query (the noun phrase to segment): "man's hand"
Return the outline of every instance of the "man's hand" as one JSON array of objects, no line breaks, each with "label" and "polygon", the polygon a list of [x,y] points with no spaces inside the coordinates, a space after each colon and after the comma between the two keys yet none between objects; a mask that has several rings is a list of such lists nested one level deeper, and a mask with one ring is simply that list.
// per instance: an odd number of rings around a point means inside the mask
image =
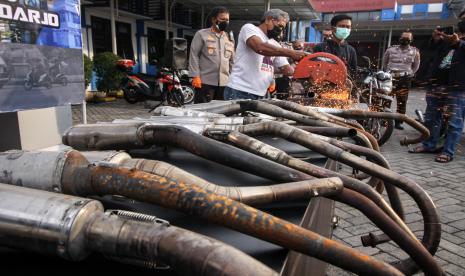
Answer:
[{"label": "man's hand", "polygon": [[446,42],[447,42],[452,45],[454,45],[460,42],[460,38],[459,38],[458,34],[455,33],[451,35],[448,35],[443,32],[440,32],[440,34]]},{"label": "man's hand", "polygon": [[276,84],[273,82],[268,88],[268,92],[271,93],[275,91],[276,89]]},{"label": "man's hand", "polygon": [[196,89],[200,89],[202,86],[202,82],[200,77],[193,77],[192,82],[192,87]]},{"label": "man's hand", "polygon": [[289,50],[292,51],[289,56],[291,58],[295,61],[299,61],[303,58],[304,58],[306,54],[304,53],[306,52],[301,51]]}]

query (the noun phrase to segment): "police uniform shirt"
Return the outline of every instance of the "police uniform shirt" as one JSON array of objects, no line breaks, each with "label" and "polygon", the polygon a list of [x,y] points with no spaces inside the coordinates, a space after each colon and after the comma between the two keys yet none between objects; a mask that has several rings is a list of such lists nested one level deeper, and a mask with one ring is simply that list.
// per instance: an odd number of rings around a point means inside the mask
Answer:
[{"label": "police uniform shirt", "polygon": [[228,81],[234,57],[234,44],[230,40],[226,32],[218,33],[214,32],[211,28],[200,30],[196,33],[191,44],[189,59],[189,73],[190,77],[200,77],[204,84],[215,86],[226,86]]}]

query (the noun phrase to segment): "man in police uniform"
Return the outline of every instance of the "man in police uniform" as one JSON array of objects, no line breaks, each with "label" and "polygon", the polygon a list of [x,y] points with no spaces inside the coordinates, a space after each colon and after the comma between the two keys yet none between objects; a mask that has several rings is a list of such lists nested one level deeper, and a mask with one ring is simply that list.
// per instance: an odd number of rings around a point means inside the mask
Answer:
[{"label": "man in police uniform", "polygon": [[[397,103],[397,113],[405,114],[409,91],[413,78],[419,67],[420,63],[420,54],[418,49],[410,45],[413,39],[413,35],[411,31],[404,31],[399,40],[399,45],[395,45],[387,49],[383,58],[383,68],[391,72],[395,81],[394,85],[395,85],[393,92],[396,97]],[[396,120],[395,127],[403,131],[402,122]]]},{"label": "man in police uniform", "polygon": [[189,74],[192,78],[192,85],[196,90],[195,103],[200,103],[209,102],[214,99],[217,100],[223,100],[224,89],[228,81],[234,57],[234,44],[230,39],[228,34],[225,30],[227,29],[229,22],[229,11],[224,7],[215,7],[211,13],[210,21],[212,25],[210,28],[199,30],[195,35],[191,44],[189,60]]}]

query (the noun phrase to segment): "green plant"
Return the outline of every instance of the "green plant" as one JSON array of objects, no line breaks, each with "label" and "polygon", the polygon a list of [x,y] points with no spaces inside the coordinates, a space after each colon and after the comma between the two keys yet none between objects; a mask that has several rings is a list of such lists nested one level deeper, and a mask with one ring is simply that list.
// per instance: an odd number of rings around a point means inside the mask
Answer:
[{"label": "green plant", "polygon": [[123,73],[117,70],[116,65],[117,60],[121,59],[120,57],[110,52],[106,52],[95,55],[93,61],[94,65],[94,69],[96,73],[97,77],[97,88],[98,90],[107,92],[118,89],[120,83],[123,77]]},{"label": "green plant", "polygon": [[92,61],[87,55],[83,54],[84,71],[85,87],[88,87],[91,81],[93,68],[93,63]]}]

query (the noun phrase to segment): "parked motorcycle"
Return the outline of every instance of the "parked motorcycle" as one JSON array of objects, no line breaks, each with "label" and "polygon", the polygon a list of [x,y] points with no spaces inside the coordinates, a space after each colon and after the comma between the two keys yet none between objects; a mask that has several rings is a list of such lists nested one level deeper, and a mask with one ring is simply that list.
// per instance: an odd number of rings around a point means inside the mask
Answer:
[{"label": "parked motorcycle", "polygon": [[[167,68],[161,68],[155,78],[151,78],[150,76],[137,75],[132,72],[134,65],[134,61],[126,59],[122,59],[117,62],[117,67],[126,74],[122,81],[121,85],[126,101],[130,103],[134,103],[148,99],[160,101],[163,104],[174,106],[182,106],[187,103],[189,103],[189,100],[193,101],[194,91],[190,92],[188,87],[181,85],[179,74],[176,70],[171,70]],[[184,95],[187,95],[187,102]],[[152,85],[147,84],[152,82]]]},{"label": "parked motorcycle", "polygon": [[24,81],[24,86],[25,90],[29,91],[30,90],[34,87],[38,87],[42,86],[48,88],[48,89],[52,88],[53,81],[48,72],[48,71],[42,63],[43,62],[38,62],[32,66],[30,71],[28,72]]},{"label": "parked motorcycle", "polygon": [[[393,88],[393,79],[390,73],[382,71],[378,71],[371,69],[371,60],[367,57],[362,57],[367,63],[369,67],[363,68],[359,68],[358,72],[361,83],[360,87],[357,90],[358,102],[367,104],[371,111],[384,112],[392,112],[390,108],[393,100],[391,95]],[[388,141],[394,130],[394,120],[390,120],[373,118],[361,122],[368,131],[375,136],[381,146]]]},{"label": "parked motorcycle", "polygon": [[189,71],[187,70],[178,70],[177,73],[179,77],[181,85],[181,89],[184,97],[184,104],[190,104],[194,102],[195,92],[194,88],[191,85],[191,79],[189,76]]}]

